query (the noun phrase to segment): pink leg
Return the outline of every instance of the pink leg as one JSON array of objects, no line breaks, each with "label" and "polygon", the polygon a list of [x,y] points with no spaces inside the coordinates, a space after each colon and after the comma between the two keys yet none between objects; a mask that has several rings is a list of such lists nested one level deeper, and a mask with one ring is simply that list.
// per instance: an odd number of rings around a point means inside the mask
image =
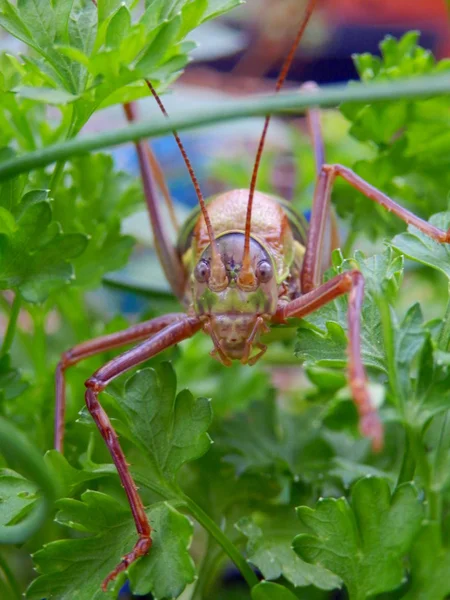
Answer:
[{"label": "pink leg", "polygon": [[105,591],[109,582],[138,558],[146,554],[151,547],[151,528],[146,515],[143,504],[138,494],[137,489],[129,471],[124,454],[118,441],[117,436],[106,413],[99,402],[98,395],[111,381],[131,368],[145,361],[168,348],[195,334],[201,327],[201,322],[195,317],[185,317],[172,323],[157,333],[149,340],[115,358],[99,369],[86,382],[86,405],[108,447],[109,451],[118,471],[121,482],[126,492],[139,538],[131,552],[124,556],[119,564],[114,570],[102,583]]},{"label": "pink leg", "polygon": [[275,322],[282,322],[291,317],[301,318],[313,312],[343,294],[350,293],[348,313],[348,327],[349,383],[360,418],[360,432],[371,439],[374,450],[381,450],[383,443],[383,431],[376,409],[371,402],[367,386],[367,378],[361,356],[360,329],[361,310],[364,293],[364,280],[362,274],[355,270],[337,276],[308,293],[284,305],[280,306],[275,316]]},{"label": "pink leg", "polygon": [[171,313],[133,326],[123,331],[100,337],[77,345],[63,354],[56,370],[56,396],[55,419],[55,432],[54,447],[62,453],[63,447],[65,416],[66,400],[64,375],[67,368],[90,356],[109,350],[142,340],[154,334],[175,321],[179,321],[185,318],[185,313]]},{"label": "pink leg", "polygon": [[[154,179],[159,177],[158,173],[162,176],[160,169],[154,170],[155,165],[152,161],[152,156],[148,147],[147,142],[141,141],[134,142],[138,156],[145,197],[154,238],[155,247],[163,269],[167,279],[174,293],[182,301],[184,294],[185,274],[180,260],[175,249],[171,243],[164,228],[162,215],[157,198],[156,188]],[[136,112],[134,106],[130,104],[125,104],[124,108],[128,121],[132,122],[136,120]]]},{"label": "pink leg", "polygon": [[[335,213],[329,202],[321,215],[323,222],[323,234],[320,246],[320,259],[321,271],[325,271],[331,265],[331,252],[340,245],[338,225]],[[312,108],[306,112],[309,133],[313,148],[315,160],[316,172],[318,178],[325,162],[325,147],[323,137],[321,121],[321,111],[317,108]],[[319,88],[315,82],[307,82],[301,86],[301,91],[317,91]],[[310,222],[314,220],[314,211]],[[309,230],[315,226],[311,225]]]},{"label": "pink leg", "polygon": [[341,165],[322,165],[315,192],[307,246],[301,276],[302,292],[309,292],[320,284],[322,275],[322,249],[324,241],[332,187],[336,176],[340,176],[370,199],[392,212],[405,222],[414,226],[437,241],[441,242],[450,243],[450,233],[436,228],[399,205],[383,193],[362,179],[351,170]]},{"label": "pink leg", "polygon": [[[313,148],[317,175],[319,175],[321,168],[325,161],[325,151],[321,125],[320,112],[319,108],[311,108],[306,113],[308,128]],[[306,92],[310,91],[314,92],[319,89],[316,83],[311,81],[308,81],[301,86],[301,91]]]}]

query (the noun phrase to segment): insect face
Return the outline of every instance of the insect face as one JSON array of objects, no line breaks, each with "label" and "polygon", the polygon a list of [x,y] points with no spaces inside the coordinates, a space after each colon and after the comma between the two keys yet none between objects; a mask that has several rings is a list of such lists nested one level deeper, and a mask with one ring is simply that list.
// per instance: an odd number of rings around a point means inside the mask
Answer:
[{"label": "insect face", "polygon": [[217,351],[215,355],[226,364],[235,359],[248,361],[250,349],[259,334],[265,320],[269,319],[276,311],[278,295],[278,287],[275,274],[275,266],[269,252],[262,244],[252,237],[250,243],[250,258],[255,280],[251,286],[240,281],[244,246],[244,234],[240,232],[229,232],[217,238],[218,249],[226,274],[226,285],[221,289],[217,289],[211,282],[211,264],[212,254],[210,245],[204,251],[193,270],[191,281],[194,309],[205,325],[204,329],[211,335]]}]

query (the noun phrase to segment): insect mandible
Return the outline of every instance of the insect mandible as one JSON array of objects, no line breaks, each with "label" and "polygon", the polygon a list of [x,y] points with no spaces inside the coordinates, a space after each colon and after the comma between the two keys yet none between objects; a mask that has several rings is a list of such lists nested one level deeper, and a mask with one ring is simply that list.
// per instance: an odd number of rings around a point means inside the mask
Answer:
[{"label": "insect mandible", "polygon": [[[192,168],[178,135],[174,133],[198,196],[201,211],[187,230],[181,233],[177,247],[172,246],[163,225],[160,207],[156,198],[156,184],[167,192],[163,175],[147,144],[143,141],[135,142],[148,210],[158,256],[173,292],[186,308],[186,312],[169,314],[135,325],[125,330],[82,343],[65,352],[57,367],[56,384],[55,447],[62,452],[64,435],[65,389],[64,375],[67,368],[92,355],[135,342],[143,342],[100,367],[86,382],[86,405],[109,449],[128,498],[139,540],[103,583],[103,588],[134,561],[148,552],[151,546],[151,528],[119,442],[108,417],[97,397],[113,379],[157,354],[202,330],[210,336],[214,347],[211,354],[227,367],[234,359],[250,366],[260,359],[266,348],[259,339],[271,323],[282,324],[292,317],[303,317],[343,294],[349,294],[348,315],[348,381],[359,415],[361,433],[371,439],[375,451],[382,446],[382,426],[368,391],[367,378],[361,356],[360,321],[364,290],[363,275],[357,270],[342,273],[322,284],[326,246],[331,247],[333,225],[330,212],[330,198],[334,180],[339,176],[370,199],[439,242],[450,243],[450,233],[434,227],[405,209],[343,165],[326,164],[319,111],[310,108],[307,117],[316,164],[317,177],[308,232],[301,219],[285,201],[256,191],[256,182],[270,117],[266,118],[257,153],[249,190],[234,190],[215,197],[208,203],[204,200]],[[281,90],[297,47],[317,1],[310,0],[296,37],[277,82],[276,91]],[[127,120],[132,121],[136,118],[133,105],[124,105]],[[146,83],[163,113],[167,114],[151,83]],[[315,85],[310,83],[302,86],[305,93]]]}]

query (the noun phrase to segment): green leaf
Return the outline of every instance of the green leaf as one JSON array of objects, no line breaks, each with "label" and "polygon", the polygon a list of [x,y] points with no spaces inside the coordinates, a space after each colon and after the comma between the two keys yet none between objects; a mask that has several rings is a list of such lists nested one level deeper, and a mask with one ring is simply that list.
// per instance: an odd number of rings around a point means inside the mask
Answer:
[{"label": "green leaf", "polygon": [[11,360],[9,354],[0,357],[0,401],[9,401],[21,395],[28,386],[28,383],[22,379],[21,373],[16,369],[11,366]]},{"label": "green leaf", "polygon": [[[112,474],[93,470],[77,469],[71,466],[63,455],[59,451],[51,450],[46,453],[44,458],[47,465],[51,471],[61,497],[69,497],[73,496],[80,486],[85,482],[103,477]],[[117,473],[114,470],[114,475]]]},{"label": "green leaf", "polygon": [[7,0],[0,0],[0,25],[12,35],[16,37],[23,42],[33,47],[35,47],[33,40],[33,35],[21,18],[18,11],[14,5]]},{"label": "green leaf", "polygon": [[[447,194],[450,187],[450,176],[446,167],[449,161],[450,139],[448,131],[448,112],[450,105],[448,95],[422,101],[410,100],[393,100],[378,103],[342,104],[341,111],[350,122],[350,135],[366,144],[370,153],[366,159],[356,161],[353,167],[358,174],[390,196],[423,218],[428,218],[431,214],[447,208]],[[409,32],[397,41],[388,35],[380,46],[382,54],[381,58],[367,54],[356,55],[355,64],[362,80],[366,82],[389,81],[401,78],[448,71],[450,67],[448,59],[436,62],[430,52],[418,45],[419,32]],[[381,208],[347,185],[338,183],[336,187],[335,201],[340,215],[350,219],[350,230],[354,232],[367,232],[372,238],[388,233],[398,232],[404,225]]]},{"label": "green leaf", "polygon": [[18,0],[17,4],[21,17],[31,33],[34,39],[41,47],[46,48],[54,43],[56,35],[56,21],[52,4],[49,0]]},{"label": "green leaf", "polygon": [[88,55],[92,52],[97,33],[97,9],[94,3],[88,0],[74,0],[69,21],[68,34],[70,44]]},{"label": "green leaf", "polygon": [[408,592],[403,598],[407,600],[427,600],[433,598],[433,600],[445,600],[450,593],[450,547],[442,545],[441,540],[440,524],[435,522],[425,522],[412,548],[411,555],[411,586]]},{"label": "green leaf", "polygon": [[[48,544],[33,556],[40,575],[29,587],[27,596],[30,600],[48,598],[59,600],[75,597],[79,600],[100,600],[105,596],[100,587],[103,580],[120,561],[121,557],[133,547],[137,537],[135,527],[129,509],[111,497],[96,491],[86,491],[80,501],[69,499],[59,501],[60,510],[56,519],[78,530],[93,532],[93,536],[81,539],[61,540]],[[150,593],[162,600],[178,597],[186,585],[194,580],[195,572],[194,565],[188,551],[192,535],[192,523],[167,503],[158,503],[148,509],[147,514],[153,527],[153,543],[149,554],[130,567],[129,576],[133,586],[142,594]]]},{"label": "green leaf", "polygon": [[58,223],[52,221],[52,211],[49,201],[43,198],[47,193],[36,191],[25,195],[15,211],[17,216],[17,232],[10,236],[0,235],[0,289],[18,289],[26,301],[41,302],[51,293],[67,283],[72,279],[73,273],[69,260],[77,256],[83,252],[87,242],[86,237],[80,234],[62,234]]},{"label": "green leaf", "polygon": [[[447,244],[439,243],[412,226],[408,226],[408,233],[404,233],[397,236],[392,240],[391,245],[398,251],[412,260],[439,270],[450,279],[450,246]],[[434,214],[429,220],[431,224],[445,231],[450,227],[450,212]]]},{"label": "green leaf", "polygon": [[66,104],[74,102],[77,100],[78,96],[70,93],[64,90],[42,87],[20,86],[14,90],[21,98],[26,98],[53,105]]},{"label": "green leaf", "polygon": [[[228,11],[243,3],[243,0],[208,0],[206,10],[203,15],[202,20],[205,21],[216,17],[223,13]],[[196,2],[192,2],[193,4]]]},{"label": "green leaf", "polygon": [[141,206],[142,192],[138,181],[131,175],[115,170],[112,157],[104,154],[96,154],[81,157],[72,161],[68,168],[64,187],[60,187],[55,195],[53,208],[55,220],[61,223],[64,231],[76,231],[89,237],[89,243],[85,251],[73,261],[77,286],[90,288],[98,286],[105,274],[124,267],[127,263],[135,243],[131,236],[123,234],[121,230],[121,220]]},{"label": "green leaf", "polygon": [[111,48],[119,47],[120,44],[123,39],[128,33],[131,26],[131,14],[126,6],[122,5],[110,21],[108,27],[106,34],[106,45]]},{"label": "green leaf", "polygon": [[[382,295],[391,302],[395,300],[403,269],[402,258],[394,256],[393,251],[387,250],[383,254],[366,258],[361,252],[357,252],[354,259],[343,260],[337,251],[334,256],[334,268],[329,271],[328,277],[356,268],[362,272],[365,280],[365,294],[362,309],[361,338],[364,365],[386,372],[386,359],[384,349],[380,342],[382,338],[381,319],[376,300],[377,296]],[[295,350],[297,356],[309,366],[314,364],[320,367],[344,367],[347,360],[346,351],[348,343],[347,333],[348,305],[348,296],[343,296],[325,305],[302,321]]]},{"label": "green leaf", "polygon": [[294,549],[303,560],[323,566],[342,578],[348,590],[350,600],[364,600],[374,595],[392,590],[399,586],[404,576],[404,559],[419,529],[423,514],[423,510],[414,487],[409,483],[399,486],[392,496],[387,481],[381,478],[367,477],[357,482],[352,489],[350,504],[345,498],[335,499],[320,499],[314,510],[304,506],[297,509],[299,519],[304,525],[312,530],[313,534],[300,534],[294,540]]},{"label": "green leaf", "polygon": [[254,587],[251,591],[251,596],[252,600],[296,600],[296,596],[286,588],[278,584],[263,581]]},{"label": "green leaf", "polygon": [[18,522],[24,517],[28,510],[35,501],[37,496],[37,486],[12,470],[6,469],[0,469],[0,525],[11,525]]},{"label": "green leaf", "polygon": [[0,206],[0,234],[4,234],[9,236],[17,231],[17,227],[16,222],[13,216],[10,211],[5,208]]},{"label": "green leaf", "polygon": [[250,405],[246,412],[237,414],[221,423],[218,434],[214,438],[225,450],[225,460],[234,465],[236,472],[239,476],[245,473],[269,473],[285,479],[286,474],[295,481],[301,478],[305,480],[315,477],[315,473],[324,471],[332,453],[330,446],[321,439],[320,422],[317,408],[297,414],[281,410],[272,395],[264,402],[256,402]]},{"label": "green leaf", "polygon": [[236,525],[237,529],[248,538],[247,551],[248,560],[259,569],[266,580],[276,580],[283,576],[296,587],[312,585],[320,589],[329,590],[341,587],[341,579],[321,566],[309,564],[301,559],[294,551],[291,546],[292,536],[282,532],[266,533],[249,518],[243,518]]},{"label": "green leaf", "polygon": [[211,440],[206,432],[211,422],[212,416],[210,401],[204,398],[195,399],[187,389],[176,394],[176,375],[170,363],[163,363],[155,369],[143,369],[126,381],[124,394],[118,400],[128,427],[123,433],[145,453],[149,460],[148,468],[152,476],[164,483],[166,480],[173,481],[182,464],[196,459],[206,453],[210,446]]}]

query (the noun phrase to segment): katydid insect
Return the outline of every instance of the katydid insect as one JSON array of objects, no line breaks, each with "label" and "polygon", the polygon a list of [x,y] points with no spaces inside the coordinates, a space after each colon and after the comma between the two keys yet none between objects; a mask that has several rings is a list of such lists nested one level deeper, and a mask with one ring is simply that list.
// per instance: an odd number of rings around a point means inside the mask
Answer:
[{"label": "katydid insect", "polygon": [[[162,223],[161,210],[156,198],[156,185],[168,196],[164,177],[147,144],[142,141],[136,143],[143,185],[157,252],[171,288],[187,312],[167,314],[131,327],[125,330],[77,345],[62,356],[56,374],[55,447],[61,451],[63,446],[65,403],[64,371],[86,357],[135,342],[143,342],[100,367],[86,382],[86,404],[111,454],[129,501],[139,540],[103,583],[103,588],[134,561],[148,552],[151,546],[151,528],[119,442],[109,419],[97,398],[110,382],[121,374],[202,330],[211,337],[213,345],[212,355],[227,367],[234,359],[251,366],[267,351],[260,339],[271,323],[282,324],[292,317],[303,317],[341,295],[349,294],[348,319],[348,378],[351,391],[359,413],[361,433],[371,439],[375,451],[382,446],[382,427],[368,391],[366,375],[361,356],[360,321],[364,290],[363,275],[357,270],[342,273],[322,284],[322,274],[335,237],[330,208],[330,198],[334,180],[339,176],[368,197],[439,242],[450,243],[450,232],[439,230],[408,211],[344,166],[326,164],[319,111],[313,108],[306,113],[316,162],[317,179],[309,228],[284,200],[256,192],[257,175],[270,118],[266,118],[257,153],[249,190],[234,190],[205,201],[178,135],[174,133],[198,196],[200,212],[191,219],[181,233],[176,248],[171,245]],[[306,12],[276,85],[276,91],[280,90],[286,77],[296,49],[317,1],[309,0]],[[151,83],[147,81],[148,87],[165,116],[166,112]],[[130,122],[136,118],[133,105],[125,105],[125,113]],[[306,84],[303,89],[306,94],[313,84]]]}]

